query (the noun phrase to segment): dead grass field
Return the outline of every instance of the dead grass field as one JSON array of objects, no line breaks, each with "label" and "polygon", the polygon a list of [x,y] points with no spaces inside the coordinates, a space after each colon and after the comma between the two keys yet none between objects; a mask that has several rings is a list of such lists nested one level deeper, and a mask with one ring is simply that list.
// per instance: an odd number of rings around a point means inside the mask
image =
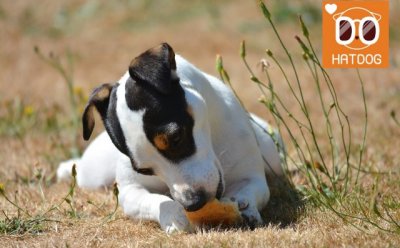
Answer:
[{"label": "dead grass field", "polygon": [[[34,52],[35,45],[45,54],[51,53],[60,57],[65,65],[67,50],[73,57],[75,93],[82,96],[78,104],[80,108],[92,88],[101,83],[115,81],[124,73],[131,59],[143,51],[163,41],[169,42],[176,51],[207,72],[215,75],[215,54],[221,54],[234,86],[248,109],[272,121],[271,114],[257,102],[260,92],[251,82],[238,54],[239,42],[247,40],[247,56],[251,67],[257,70],[257,63],[266,56],[264,52],[267,47],[279,57],[283,57],[277,42],[254,1],[220,1],[216,4],[209,1],[123,1],[119,3],[108,1],[21,1],[0,1],[0,183],[5,185],[5,193],[33,216],[43,213],[53,205],[61,202],[70,189],[68,184],[54,182],[54,175],[57,164],[70,156],[75,134],[71,124],[71,106],[68,99],[67,86],[60,75],[41,60]],[[268,222],[266,226],[252,231],[238,230],[212,231],[166,236],[156,224],[128,219],[119,208],[112,222],[100,225],[105,217],[113,211],[115,203],[111,190],[91,191],[76,189],[74,200],[77,216],[72,218],[66,203],[46,216],[53,221],[43,222],[28,233],[6,234],[0,233],[0,247],[137,247],[150,246],[185,247],[398,247],[400,243],[399,233],[388,233],[372,227],[362,232],[344,222],[330,211],[314,207],[306,202],[300,210],[273,199],[263,214]],[[365,83],[369,119],[367,147],[365,157],[365,169],[386,172],[378,177],[380,197],[390,200],[390,211],[395,220],[400,221],[400,155],[400,128],[391,117],[391,110],[400,117],[400,21],[398,17],[400,3],[391,0],[391,65],[389,69],[361,70]],[[321,31],[318,18],[319,0],[283,1],[272,5],[272,13],[277,16],[277,23],[284,40],[294,55],[302,56],[293,36],[301,33],[296,21],[296,12],[305,13],[315,45],[320,52]],[[363,120],[361,94],[354,70],[330,70],[337,92],[353,126],[355,143],[360,142]],[[17,216],[18,210],[0,196],[0,220]],[[293,100],[281,80],[276,81],[275,86],[293,112],[298,111]],[[310,74],[305,67],[299,66],[305,89],[312,87]],[[305,90],[305,99],[312,110],[316,97],[314,92]],[[366,192],[370,192],[372,183],[369,175],[361,174]],[[279,70],[272,65],[269,72],[276,78],[280,77]],[[318,125],[324,121],[317,116],[312,119]],[[80,138],[78,148],[83,149],[86,144]],[[101,125],[96,126],[97,133],[102,129]],[[294,179],[301,185],[301,178]]]}]

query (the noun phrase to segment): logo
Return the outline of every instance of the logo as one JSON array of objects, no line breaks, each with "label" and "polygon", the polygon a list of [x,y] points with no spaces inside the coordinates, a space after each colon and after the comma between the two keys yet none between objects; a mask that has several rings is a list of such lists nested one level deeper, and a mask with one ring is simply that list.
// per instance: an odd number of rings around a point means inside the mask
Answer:
[{"label": "logo", "polygon": [[377,0],[363,1],[351,0],[347,1],[331,0],[324,0],[323,5],[323,65],[328,68],[386,68],[389,64],[389,1],[385,0]]}]

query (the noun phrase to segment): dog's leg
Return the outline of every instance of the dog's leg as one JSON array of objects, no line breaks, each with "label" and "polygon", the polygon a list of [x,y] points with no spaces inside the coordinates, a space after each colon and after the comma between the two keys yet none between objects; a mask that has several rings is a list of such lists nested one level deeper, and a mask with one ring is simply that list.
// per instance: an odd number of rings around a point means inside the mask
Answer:
[{"label": "dog's leg", "polygon": [[121,188],[119,200],[125,214],[135,219],[150,220],[158,222],[163,230],[169,233],[180,231],[189,231],[190,227],[189,223],[185,215],[183,207],[180,204],[166,196],[149,192],[141,186],[132,184],[133,185],[127,185]]},{"label": "dog's leg", "polygon": [[[143,176],[133,171],[129,158],[121,158],[118,162],[116,179],[120,190],[119,201],[125,213],[132,218],[155,221],[159,223],[162,229],[168,233],[172,233],[178,231],[190,231],[190,226],[183,209],[182,205],[165,195],[160,194],[169,190],[167,187],[161,180],[154,176]],[[153,189],[151,193],[149,189]]]},{"label": "dog's leg", "polygon": [[224,198],[227,198],[238,203],[239,209],[241,213],[244,220],[244,224],[252,229],[264,223],[262,219],[259,211],[263,209],[267,203],[269,199],[270,194],[266,179],[264,175],[256,175],[251,177],[243,179],[229,186],[229,190],[225,194]]}]

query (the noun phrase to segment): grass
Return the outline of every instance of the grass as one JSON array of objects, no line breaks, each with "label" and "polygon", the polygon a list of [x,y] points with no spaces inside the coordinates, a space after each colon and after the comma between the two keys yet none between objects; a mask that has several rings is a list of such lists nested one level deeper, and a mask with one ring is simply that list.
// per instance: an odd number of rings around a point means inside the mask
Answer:
[{"label": "grass", "polygon": [[[261,94],[260,102],[272,113],[279,133],[286,133],[291,138],[286,143],[292,153],[286,154],[270,130],[265,130],[266,135],[270,135],[275,141],[277,147],[284,157],[286,173],[292,188],[296,188],[299,193],[316,207],[330,211],[345,222],[366,233],[371,226],[390,233],[400,233],[400,222],[389,213],[382,197],[378,199],[379,172],[374,173],[362,172],[370,175],[374,180],[372,194],[362,192],[359,177],[364,164],[364,155],[366,144],[368,117],[364,86],[364,82],[358,70],[356,70],[360,85],[364,115],[363,131],[360,144],[353,145],[351,125],[348,115],[344,112],[334,85],[328,72],[322,67],[311,41],[308,29],[300,15],[299,19],[302,33],[308,44],[305,44],[299,36],[295,36],[303,52],[303,58],[312,75],[315,85],[315,91],[325,122],[321,128],[326,129],[326,138],[317,137],[316,128],[312,120],[312,115],[304,99],[303,88],[300,76],[292,56],[282,39],[272,19],[271,13],[262,1],[259,1],[260,7],[266,19],[270,24],[282,48],[286,54],[293,72],[294,80],[289,80],[288,71],[274,55],[272,51],[267,49],[266,53],[269,57],[280,70],[292,96],[296,101],[302,116],[295,116],[288,108],[285,102],[281,100],[281,96],[274,91],[273,80],[269,75],[268,68],[263,69],[267,77],[267,82],[263,82],[256,76],[246,60],[246,53],[245,42],[241,42],[240,55],[250,75],[250,79],[258,86]],[[221,57],[217,55],[217,69],[222,80],[232,86],[229,75],[223,67]],[[290,175],[294,168],[307,182],[300,185],[295,183]],[[329,89],[330,97],[325,99],[322,95],[321,86],[322,82]],[[327,154],[323,154],[322,143],[327,140],[329,144],[329,150]],[[290,121],[295,124],[295,131],[290,125]],[[296,129],[300,131],[298,135],[294,134]],[[352,205],[352,208],[346,208],[347,205]]]},{"label": "grass", "polygon": [[81,88],[75,86],[73,78],[74,70],[74,57],[71,51],[67,51],[65,55],[66,59],[66,65],[63,64],[59,56],[55,56],[52,52],[47,56],[44,55],[39,48],[40,47],[35,46],[34,51],[40,59],[50,67],[54,69],[60,75],[64,81],[68,91],[68,97],[70,108],[71,115],[70,113],[71,124],[70,124],[73,133],[72,138],[72,144],[70,148],[70,157],[79,157],[81,154],[81,149],[79,140],[80,138],[80,113],[86,103],[88,98],[83,92]]},{"label": "grass", "polygon": [[[251,2],[237,1],[211,5],[201,1],[183,7],[194,15],[173,16],[178,2],[172,1],[163,15],[149,23],[145,19],[157,13],[158,2],[154,0],[150,6],[127,2],[121,5],[108,3],[84,3],[77,1],[54,3],[49,1],[46,9],[40,11],[28,1],[16,4],[0,3],[0,35],[2,42],[0,64],[4,70],[0,77],[0,181],[5,187],[0,198],[0,238],[3,246],[195,246],[269,246],[278,247],[363,246],[384,247],[397,246],[400,241],[398,223],[400,219],[398,153],[400,129],[397,118],[400,98],[397,44],[392,42],[392,68],[385,70],[360,70],[363,89],[357,71],[343,70],[324,71],[319,65],[319,25],[293,25],[295,12],[300,9],[307,24],[317,21],[306,9],[317,12],[320,2],[289,1],[287,10],[280,4],[273,4],[263,12]],[[287,146],[287,169],[289,182],[283,190],[279,181],[271,188],[272,198],[262,215],[267,225],[254,231],[228,230],[166,236],[155,223],[127,219],[115,200],[118,190],[86,191],[64,183],[55,183],[54,173],[58,162],[82,151],[83,144],[79,136],[78,117],[85,100],[85,93],[100,83],[117,79],[124,71],[131,58],[150,46],[165,40],[170,42],[175,49],[201,68],[215,75],[211,58],[216,53],[222,54],[218,67],[223,78],[230,83],[246,108],[275,123],[282,133]],[[364,109],[368,109],[368,133],[364,144],[366,117]],[[239,55],[234,55],[237,46],[244,38]],[[58,20],[57,25],[47,22],[49,16]],[[394,2],[391,6],[396,11],[400,6]],[[128,26],[134,20],[140,27]],[[400,22],[393,19],[393,27]]]},{"label": "grass", "polygon": [[34,219],[23,219],[16,217],[14,217],[11,219],[7,218],[3,220],[0,220],[0,233],[2,234],[15,235],[22,235],[27,233],[34,234],[38,234],[44,231],[43,223],[45,221],[41,219],[32,218]]}]

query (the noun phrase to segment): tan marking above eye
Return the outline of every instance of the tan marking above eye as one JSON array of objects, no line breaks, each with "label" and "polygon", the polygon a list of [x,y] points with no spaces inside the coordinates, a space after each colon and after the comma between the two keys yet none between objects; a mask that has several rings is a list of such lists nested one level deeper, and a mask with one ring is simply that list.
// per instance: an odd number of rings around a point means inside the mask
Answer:
[{"label": "tan marking above eye", "polygon": [[168,149],[168,140],[166,135],[164,134],[159,134],[155,136],[153,140],[156,147],[160,150],[164,150]]},{"label": "tan marking above eye", "polygon": [[189,115],[193,118],[194,117],[193,114],[193,110],[191,106],[189,105],[188,105],[186,110]]}]

